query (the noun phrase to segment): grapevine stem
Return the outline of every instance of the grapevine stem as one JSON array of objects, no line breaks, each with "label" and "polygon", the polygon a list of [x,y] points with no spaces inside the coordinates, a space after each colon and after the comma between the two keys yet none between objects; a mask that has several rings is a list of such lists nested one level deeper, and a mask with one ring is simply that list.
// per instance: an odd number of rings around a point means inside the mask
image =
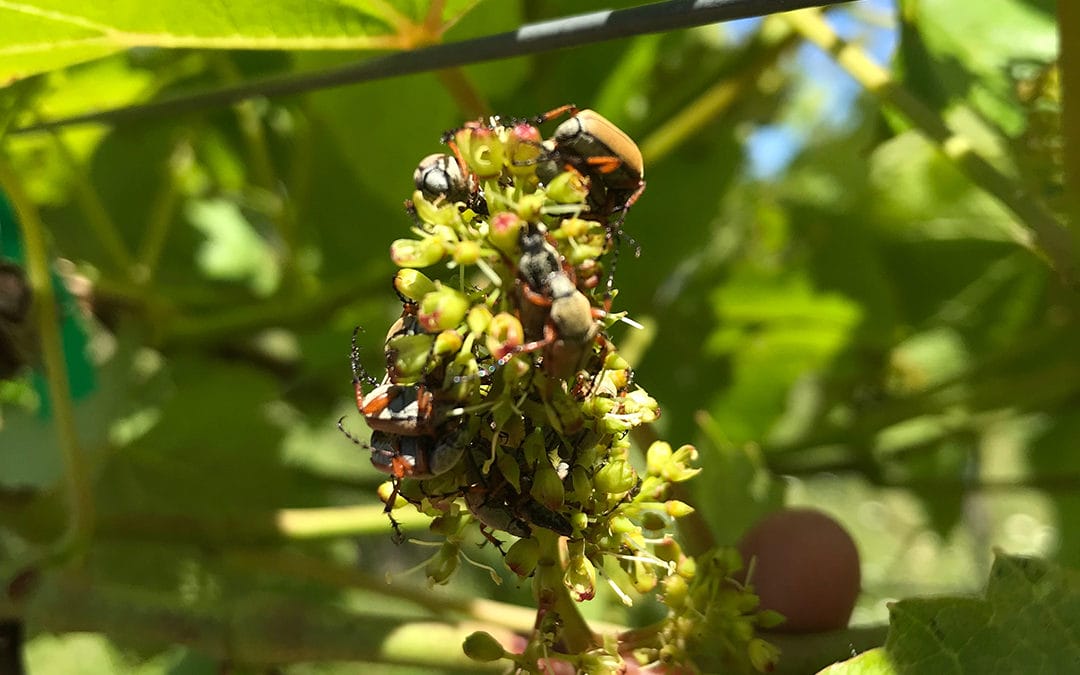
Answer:
[{"label": "grapevine stem", "polygon": [[37,326],[40,338],[50,402],[65,468],[65,489],[68,501],[69,519],[67,530],[55,544],[50,557],[61,558],[89,542],[94,529],[94,505],[87,462],[79,444],[61,336],[57,299],[52,283],[44,227],[35,206],[25,193],[19,180],[6,162],[0,157],[0,187],[11,199],[22,234],[28,278],[33,295]]}]

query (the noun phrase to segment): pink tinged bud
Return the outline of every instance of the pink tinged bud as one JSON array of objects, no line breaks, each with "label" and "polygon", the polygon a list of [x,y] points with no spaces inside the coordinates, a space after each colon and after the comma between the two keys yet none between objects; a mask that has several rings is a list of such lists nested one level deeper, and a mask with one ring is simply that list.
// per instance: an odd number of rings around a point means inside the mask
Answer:
[{"label": "pink tinged bud", "polygon": [[488,327],[487,336],[487,344],[489,351],[497,359],[501,359],[511,353],[524,342],[524,332],[520,320],[512,314],[502,312],[493,317]]},{"label": "pink tinged bud", "polygon": [[393,262],[400,267],[415,268],[428,267],[440,261],[445,254],[445,248],[441,239],[434,237],[428,237],[421,240],[405,239],[395,240],[391,245],[390,255]]},{"label": "pink tinged bud", "polygon": [[436,333],[441,331],[455,328],[463,321],[470,306],[468,299],[461,293],[453,289],[443,286],[432,292],[425,295],[421,301],[418,319],[421,325],[427,332]]}]

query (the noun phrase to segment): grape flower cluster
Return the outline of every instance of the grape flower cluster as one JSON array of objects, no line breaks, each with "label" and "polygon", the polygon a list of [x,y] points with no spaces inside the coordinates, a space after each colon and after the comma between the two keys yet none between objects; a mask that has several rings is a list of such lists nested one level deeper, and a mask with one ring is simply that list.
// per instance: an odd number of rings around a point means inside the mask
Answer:
[{"label": "grape flower cluster", "polygon": [[672,485],[695,476],[695,448],[656,442],[647,449],[643,475],[631,464],[629,431],[660,416],[658,403],[643,389],[607,334],[626,315],[610,311],[614,290],[609,261],[617,255],[627,210],[642,190],[640,153],[627,136],[593,111],[574,111],[546,141],[535,123],[492,118],[470,122],[443,137],[451,152],[424,157],[413,175],[416,189],[406,204],[414,223],[411,237],[394,240],[389,253],[399,269],[393,282],[403,310],[385,338],[385,374],[375,379],[362,367],[354,339],[352,358],[357,405],[372,433],[369,441],[349,437],[371,451],[371,462],[392,478],[380,491],[388,510],[415,508],[432,518],[431,529],[443,542],[424,567],[430,584],[445,584],[463,560],[463,545],[477,529],[502,552],[506,567],[523,580],[531,575],[538,608],[536,627],[524,650],[512,654],[484,633],[474,634],[465,644],[466,653],[479,660],[512,659],[523,672],[538,672],[553,660],[567,662],[581,672],[620,672],[629,653],[611,639],[598,640],[580,618],[575,603],[594,598],[599,576],[625,604],[660,585],[673,611],[650,645],[634,650],[637,662],[682,662],[686,637],[678,622],[694,607],[688,599],[695,569],[667,531],[693,508],[670,496]]}]

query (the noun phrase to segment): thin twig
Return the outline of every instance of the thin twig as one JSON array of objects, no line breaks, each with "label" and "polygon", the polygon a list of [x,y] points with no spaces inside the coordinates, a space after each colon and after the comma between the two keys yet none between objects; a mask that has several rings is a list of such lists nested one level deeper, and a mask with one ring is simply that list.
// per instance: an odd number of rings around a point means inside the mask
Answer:
[{"label": "thin twig", "polygon": [[[86,458],[80,447],[62,342],[57,298],[51,280],[49,256],[45,239],[45,230],[34,204],[25,193],[16,175],[0,155],[0,188],[11,200],[22,234],[27,272],[33,296],[51,408],[65,468],[64,480],[69,512],[68,529],[50,553],[50,557],[61,558],[87,543],[92,536],[95,510]],[[34,452],[35,448],[25,448],[26,452]]]},{"label": "thin twig", "polygon": [[258,96],[282,96],[501,59],[535,54],[616,39],[817,6],[837,4],[852,0],[694,0],[670,0],[617,11],[607,10],[524,25],[513,31],[374,58],[331,70],[264,79],[193,95],[46,121],[10,131],[14,134],[85,123],[114,124],[157,117],[178,115],[230,104]]}]

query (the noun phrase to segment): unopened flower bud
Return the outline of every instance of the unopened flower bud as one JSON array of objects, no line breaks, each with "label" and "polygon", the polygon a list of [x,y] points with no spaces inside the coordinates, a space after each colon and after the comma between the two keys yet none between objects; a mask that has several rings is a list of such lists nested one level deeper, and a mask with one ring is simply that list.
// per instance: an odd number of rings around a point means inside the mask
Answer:
[{"label": "unopened flower bud", "polygon": [[565,496],[563,482],[549,462],[543,460],[538,463],[530,493],[532,497],[549,509],[558,510],[563,506]]},{"label": "unopened flower bud", "polygon": [[472,660],[480,662],[489,662],[504,658],[506,652],[502,645],[489,633],[482,631],[477,631],[467,636],[462,646],[464,653]]},{"label": "unopened flower bud", "polygon": [[[549,198],[558,203],[563,204],[582,203],[589,194],[589,182],[577,171],[565,171],[549,181],[546,187],[546,193]],[[572,234],[569,236],[578,236]]]},{"label": "unopened flower bud", "polygon": [[433,333],[455,328],[462,322],[470,306],[468,299],[461,293],[451,288],[442,285],[437,290],[425,295],[421,301],[417,319],[426,331]]},{"label": "unopened flower bud", "polygon": [[514,212],[500,212],[491,217],[489,222],[488,239],[495,247],[507,254],[512,254],[518,247],[520,232],[524,224],[523,220]]},{"label": "unopened flower bud", "polygon": [[634,560],[631,575],[635,588],[639,592],[643,594],[651,592],[658,583],[658,578],[654,566],[639,560]]},{"label": "unopened flower bud", "polygon": [[585,555],[577,555],[570,558],[564,577],[564,582],[574,600],[578,602],[590,600],[595,596],[596,571],[594,566]]},{"label": "unopened flower bud", "polygon": [[635,471],[628,461],[616,460],[608,463],[597,472],[594,478],[594,484],[597,489],[610,494],[619,494],[627,492],[636,485],[637,477]]},{"label": "unopened flower bud", "polygon": [[466,324],[470,332],[477,335],[483,334],[487,330],[492,318],[492,314],[490,310],[486,305],[481,304],[471,307],[466,317]]},{"label": "unopened flower bud", "polygon": [[433,281],[421,272],[415,269],[401,269],[396,273],[393,284],[395,289],[404,297],[414,302],[418,302],[428,293],[434,291],[436,287]]},{"label": "unopened flower bud", "polygon": [[432,351],[433,355],[442,357],[457,354],[461,349],[463,342],[462,336],[454,330],[444,330],[437,335],[435,339]]},{"label": "unopened flower bud", "polygon": [[397,239],[391,245],[390,254],[393,262],[400,267],[415,268],[428,267],[440,261],[445,253],[445,247],[443,241],[436,237],[426,237],[422,240],[406,239]]},{"label": "unopened flower bud", "polygon": [[452,258],[454,262],[460,265],[475,265],[482,255],[482,250],[478,242],[470,240],[460,241],[453,245],[452,250]]},{"label": "unopened flower bud", "polygon": [[674,518],[680,518],[688,515],[694,512],[695,510],[691,505],[679,500],[669,500],[665,502],[665,508],[667,513]]},{"label": "unopened flower bud", "polygon": [[507,552],[505,559],[506,565],[517,575],[522,578],[528,577],[534,571],[539,559],[539,546],[536,540],[531,538],[523,538],[514,543]]},{"label": "unopened flower bud", "polygon": [[419,333],[421,334],[400,335],[389,340],[386,346],[387,352],[388,368],[391,372],[396,382],[415,382],[426,369],[435,338],[434,335]]},{"label": "unopened flower bud", "polygon": [[774,671],[780,656],[779,650],[771,644],[760,638],[752,638],[747,645],[747,654],[752,665],[758,672],[767,673]]},{"label": "unopened flower bud", "polygon": [[538,194],[525,195],[517,202],[516,209],[516,214],[526,221],[535,221],[541,216],[544,203],[544,199]]},{"label": "unopened flower bud", "polygon": [[663,474],[665,467],[671,459],[673,451],[669,443],[661,441],[656,441],[650,445],[646,453],[647,471],[648,475],[655,476],[660,476]]},{"label": "unopened flower bud", "polygon": [[500,359],[511,353],[524,342],[524,330],[519,319],[510,313],[502,312],[492,317],[487,330],[487,346],[489,351],[496,359]]},{"label": "unopened flower bud", "polygon": [[684,578],[677,575],[672,575],[664,578],[662,583],[663,587],[663,596],[662,600],[669,608],[677,610],[684,606],[689,594],[689,586],[687,582]]}]

